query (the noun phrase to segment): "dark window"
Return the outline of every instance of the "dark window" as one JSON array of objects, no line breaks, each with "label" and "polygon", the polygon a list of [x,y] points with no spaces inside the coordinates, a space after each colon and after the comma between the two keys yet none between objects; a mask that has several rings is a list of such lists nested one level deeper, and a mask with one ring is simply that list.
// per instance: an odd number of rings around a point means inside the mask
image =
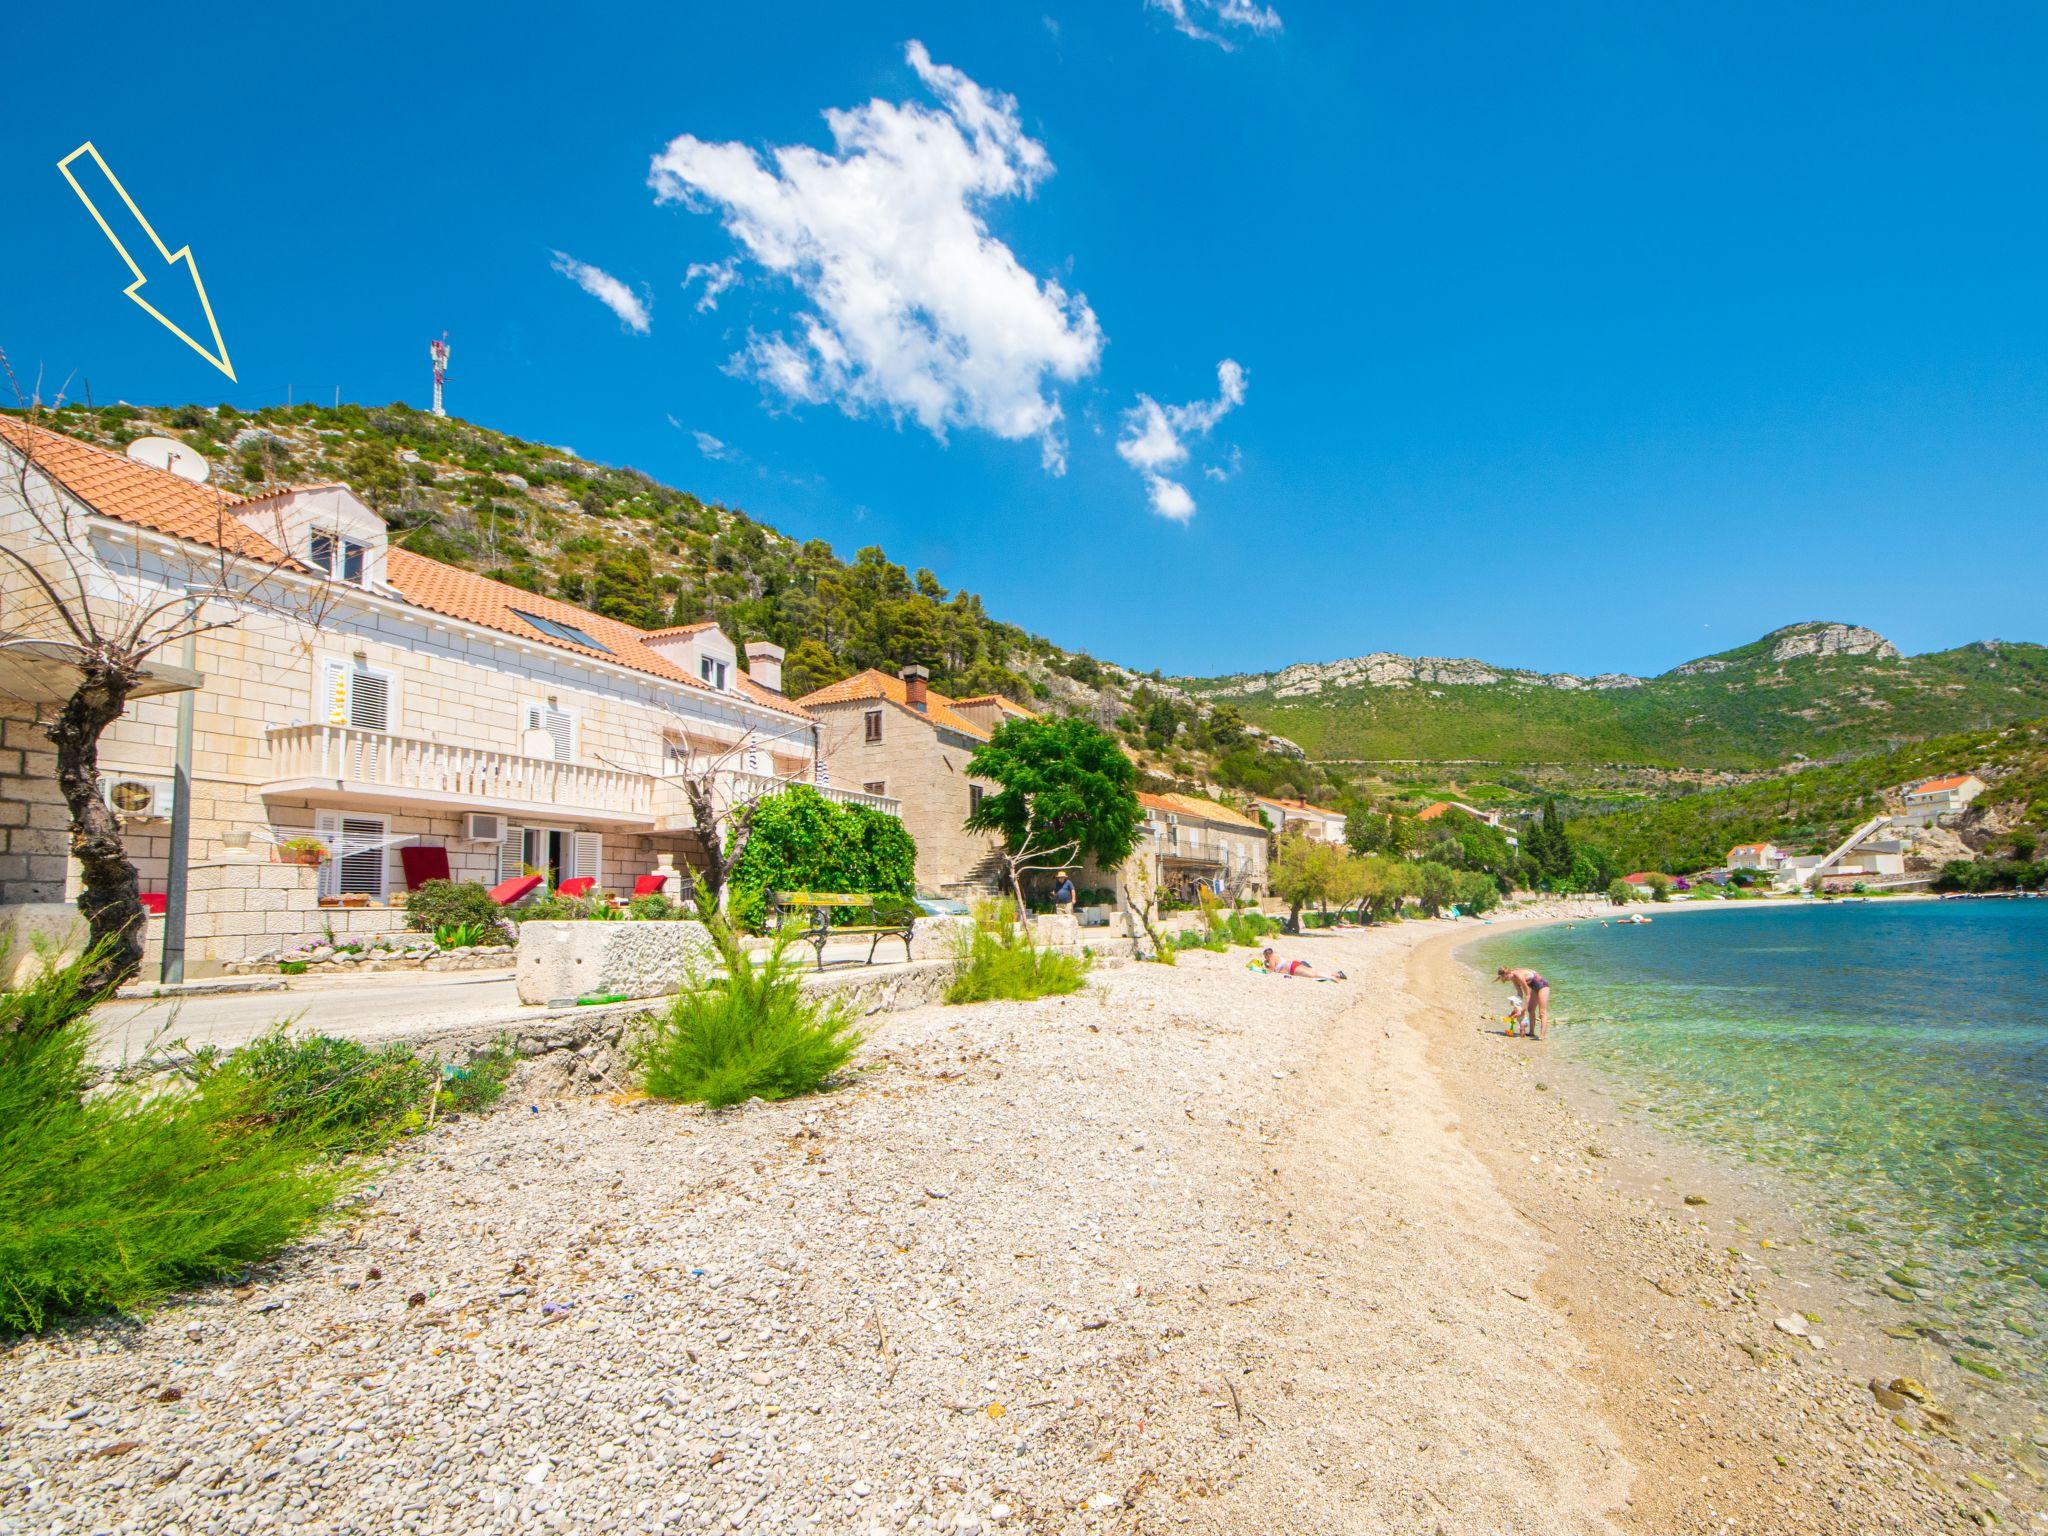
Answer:
[{"label": "dark window", "polygon": [[705,657],[700,659],[700,675],[703,681],[715,689],[723,691],[727,685],[728,670],[726,662],[713,658]]},{"label": "dark window", "polygon": [[594,638],[585,631],[571,624],[539,616],[513,607],[511,611],[543,635],[610,654],[610,648]]},{"label": "dark window", "polygon": [[883,716],[881,710],[870,710],[865,713],[865,743],[880,743],[883,738]]},{"label": "dark window", "polygon": [[984,790],[982,786],[970,784],[970,814],[978,810],[983,800]]},{"label": "dark window", "polygon": [[364,545],[355,541],[342,539],[332,534],[315,532],[309,538],[309,562],[323,574],[359,585],[363,579],[366,551]]},{"label": "dark window", "polygon": [[879,797],[886,797],[886,781],[872,781],[864,784],[864,791],[871,795]]}]

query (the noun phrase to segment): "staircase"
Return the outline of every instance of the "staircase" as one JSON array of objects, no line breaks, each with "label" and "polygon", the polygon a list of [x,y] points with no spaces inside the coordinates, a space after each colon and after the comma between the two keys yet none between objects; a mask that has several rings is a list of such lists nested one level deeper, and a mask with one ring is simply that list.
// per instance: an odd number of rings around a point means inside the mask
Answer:
[{"label": "staircase", "polygon": [[1803,887],[1811,887],[1819,883],[1824,875],[1839,863],[1860,844],[1879,830],[1889,826],[1892,817],[1887,813],[1871,818],[1850,834],[1817,865],[1802,873],[1799,884]]},{"label": "staircase", "polygon": [[941,885],[938,894],[954,899],[969,902],[982,898],[1007,896],[1009,889],[1007,868],[1000,854],[991,849],[958,880]]}]

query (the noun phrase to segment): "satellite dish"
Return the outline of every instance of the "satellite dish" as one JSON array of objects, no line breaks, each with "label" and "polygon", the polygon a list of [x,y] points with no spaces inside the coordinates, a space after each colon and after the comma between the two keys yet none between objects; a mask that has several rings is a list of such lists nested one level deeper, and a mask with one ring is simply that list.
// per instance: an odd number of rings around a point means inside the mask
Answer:
[{"label": "satellite dish", "polygon": [[205,457],[178,440],[160,436],[145,436],[131,443],[126,451],[128,457],[138,462],[166,470],[194,483],[205,483],[210,477],[210,466]]}]

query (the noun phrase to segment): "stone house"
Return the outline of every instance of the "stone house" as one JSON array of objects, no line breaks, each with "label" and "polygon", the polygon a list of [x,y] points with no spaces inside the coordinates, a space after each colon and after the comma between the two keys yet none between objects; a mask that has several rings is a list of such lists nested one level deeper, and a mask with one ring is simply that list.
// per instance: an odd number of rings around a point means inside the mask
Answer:
[{"label": "stone house", "polygon": [[963,820],[995,784],[970,778],[965,768],[974,751],[1006,720],[1035,718],[1032,711],[998,694],[955,700],[930,688],[926,668],[911,665],[895,677],[871,668],[809,693],[797,702],[817,721],[820,754],[831,784],[894,800],[917,845],[916,881],[920,892],[966,898],[1003,891],[1006,882],[995,836],[966,830]]},{"label": "stone house", "polygon": [[1199,886],[1229,900],[1254,900],[1267,894],[1269,838],[1266,826],[1259,819],[1203,797],[1180,793],[1159,794],[1141,793],[1138,798],[1146,816],[1141,841],[1132,859],[1144,862],[1156,888],[1189,902],[1196,899]]},{"label": "stone house", "polygon": [[[709,768],[735,802],[815,775],[817,723],[780,692],[780,648],[750,645],[745,670],[731,640],[709,623],[650,632],[414,554],[389,542],[382,520],[343,485],[306,486],[241,499],[19,420],[0,418],[0,539],[58,570],[65,550],[81,561],[95,601],[132,606],[191,588],[217,593],[188,656],[165,658],[100,743],[101,774],[151,906],[167,904],[180,741],[188,787],[185,973],[197,975],[322,931],[365,933],[402,926],[396,900],[432,871],[489,883],[529,868],[557,880],[588,875],[602,892],[625,893],[641,874],[685,870],[701,846],[677,774]],[[61,622],[19,569],[0,569],[0,908],[49,905],[76,895],[49,745],[38,724],[69,689],[60,648]],[[287,877],[221,876],[216,867],[272,862],[280,842],[313,837],[330,855],[315,869]],[[893,801],[842,788],[830,793],[893,811]],[[62,541],[46,532],[53,506],[68,520]]]},{"label": "stone house", "polygon": [[1908,787],[1903,794],[1905,817],[1921,824],[1931,824],[1945,817],[1958,815],[1988,787],[1975,773],[1962,773],[1929,779]]},{"label": "stone house", "polygon": [[1254,797],[1252,807],[1255,812],[1263,814],[1275,835],[1284,836],[1296,831],[1316,841],[1341,843],[1345,840],[1347,817],[1342,812],[1314,805],[1306,801],[1273,797]]}]

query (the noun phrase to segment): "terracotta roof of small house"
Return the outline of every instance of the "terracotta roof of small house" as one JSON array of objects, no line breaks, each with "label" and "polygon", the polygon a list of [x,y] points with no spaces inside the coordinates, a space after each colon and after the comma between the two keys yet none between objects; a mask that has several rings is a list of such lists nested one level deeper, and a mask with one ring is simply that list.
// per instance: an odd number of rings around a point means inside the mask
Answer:
[{"label": "terracotta roof of small house", "polygon": [[1941,777],[1924,781],[1914,786],[1908,793],[1921,794],[1942,793],[1961,788],[1976,776],[1972,774],[1962,774]]},{"label": "terracotta roof of small house", "polygon": [[1301,812],[1328,818],[1344,818],[1343,812],[1321,807],[1302,800],[1270,796],[1259,796],[1258,803],[1278,806],[1286,810]]},{"label": "terracotta roof of small house", "polygon": [[[114,519],[268,564],[298,562],[239,519],[236,510],[277,498],[285,491],[249,498],[187,481],[167,471],[12,417],[0,417],[0,437],[31,454],[36,467],[96,512]],[[391,587],[409,604],[539,645],[611,663],[709,693],[716,690],[645,645],[648,637],[690,632],[705,625],[650,633],[554,599],[392,546],[387,550],[386,573]],[[733,690],[755,704],[803,719],[805,711],[796,703],[736,673]],[[601,648],[585,646],[534,628],[515,609],[576,628],[600,643]],[[289,488],[320,489],[336,483]]]},{"label": "terracotta roof of small house", "polygon": [[1767,842],[1753,842],[1736,845],[1729,850],[1731,854],[1747,852],[1762,852],[1774,846]]},{"label": "terracotta roof of small house", "polygon": [[1202,797],[1175,792],[1166,794],[1140,792],[1138,796],[1141,806],[1154,810],[1193,817],[1262,833],[1267,831],[1263,823],[1218,802]]},{"label": "terracotta roof of small house", "polygon": [[[927,686],[925,710],[919,712],[909,704],[907,687],[901,678],[870,668],[804,695],[797,702],[806,709],[851,702],[884,701],[933,724],[981,740],[988,740],[991,733],[956,712],[955,700]],[[1028,715],[1010,701],[1004,700],[1010,707]]]},{"label": "terracotta roof of small house", "polygon": [[1457,808],[1452,803],[1444,801],[1437,801],[1427,806],[1416,814],[1416,820],[1421,821],[1428,821],[1436,819]]}]

